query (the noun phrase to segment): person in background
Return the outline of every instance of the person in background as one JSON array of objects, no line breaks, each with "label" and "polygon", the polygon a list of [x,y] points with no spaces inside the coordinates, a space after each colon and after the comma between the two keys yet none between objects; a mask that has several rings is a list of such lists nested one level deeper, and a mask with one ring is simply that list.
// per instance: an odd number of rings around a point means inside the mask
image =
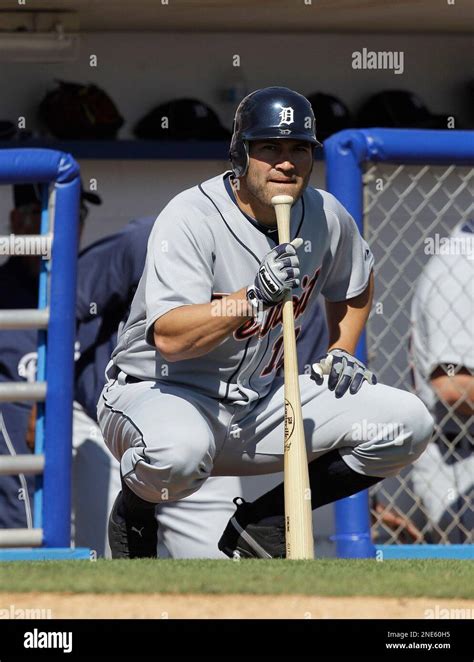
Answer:
[{"label": "person in background", "polygon": [[425,453],[413,465],[412,476],[414,491],[421,499],[428,518],[427,542],[473,543],[474,519],[474,315],[474,219],[456,225],[450,237],[449,250],[431,257],[423,270],[417,283],[411,310],[412,332],[411,349],[415,390],[432,412],[436,425],[433,437]]},{"label": "person in background", "polygon": [[[0,309],[32,309],[38,306],[38,279],[42,257],[36,256],[18,255],[9,257],[0,267]],[[0,330],[0,382],[36,380],[36,366],[37,330],[33,329],[17,330]],[[30,402],[1,402],[0,407],[0,455],[28,454],[34,447],[34,408]],[[0,476],[0,528],[28,528],[33,526],[33,506],[32,502],[34,477],[22,475],[16,476]],[[10,214],[10,232],[20,235],[38,234],[40,230],[41,215],[40,192],[39,186],[28,184],[13,186],[13,208]],[[81,233],[88,213],[88,204],[100,204],[101,200],[97,195],[81,190],[79,230]]]}]

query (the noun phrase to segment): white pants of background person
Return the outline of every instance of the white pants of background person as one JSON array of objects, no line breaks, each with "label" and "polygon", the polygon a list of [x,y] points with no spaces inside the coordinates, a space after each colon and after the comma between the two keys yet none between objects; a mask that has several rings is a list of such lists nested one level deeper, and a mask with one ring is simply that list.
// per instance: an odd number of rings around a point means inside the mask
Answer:
[{"label": "white pants of background person", "polygon": [[415,494],[422,499],[423,505],[429,519],[430,524],[433,529],[433,534],[436,539],[440,537],[436,527],[440,522],[445,512],[450,510],[462,495],[467,495],[474,484],[474,455],[463,459],[453,464],[447,465],[436,443],[431,442],[424,453],[413,465],[411,476]]},{"label": "white pants of background person", "polygon": [[101,432],[95,421],[88,416],[76,401],[73,408],[73,441],[72,490],[72,538],[76,547],[88,547],[101,557],[106,556],[110,558],[110,551],[107,539],[107,528],[108,516],[118,492],[121,488],[119,469],[116,461],[104,443]]}]

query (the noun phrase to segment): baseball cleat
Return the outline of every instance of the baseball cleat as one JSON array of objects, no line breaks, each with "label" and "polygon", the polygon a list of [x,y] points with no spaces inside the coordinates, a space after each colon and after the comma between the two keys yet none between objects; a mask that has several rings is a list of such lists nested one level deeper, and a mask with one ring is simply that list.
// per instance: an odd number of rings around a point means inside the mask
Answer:
[{"label": "baseball cleat", "polygon": [[109,517],[108,530],[108,537],[113,559],[126,558],[157,558],[157,535],[158,527],[154,510],[147,511],[141,516],[126,517],[122,494],[119,492]]},{"label": "baseball cleat", "polygon": [[228,523],[225,530],[218,543],[218,548],[230,558],[236,559],[243,558],[285,558],[286,554],[284,523],[284,517],[280,516],[270,517],[262,519],[257,522],[252,521],[251,510],[252,505],[237,496],[233,501],[237,507],[236,511]]}]

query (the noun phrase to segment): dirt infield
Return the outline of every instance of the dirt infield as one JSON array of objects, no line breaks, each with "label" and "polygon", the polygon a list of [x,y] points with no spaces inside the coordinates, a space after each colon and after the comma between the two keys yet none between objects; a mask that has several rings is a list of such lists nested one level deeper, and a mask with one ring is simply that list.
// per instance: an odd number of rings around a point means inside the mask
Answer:
[{"label": "dirt infield", "polygon": [[453,610],[453,616],[462,609],[468,611],[462,612],[474,618],[474,600],[452,600],[432,598],[333,597],[290,595],[286,596],[220,595],[127,594],[102,595],[94,594],[45,593],[0,593],[0,613],[5,618],[19,617],[23,610],[43,610],[50,610],[46,617],[57,618],[143,618],[157,619],[164,618],[250,618],[300,619],[309,618],[350,618],[373,619],[385,618],[406,619],[448,617],[448,613],[440,610]]}]

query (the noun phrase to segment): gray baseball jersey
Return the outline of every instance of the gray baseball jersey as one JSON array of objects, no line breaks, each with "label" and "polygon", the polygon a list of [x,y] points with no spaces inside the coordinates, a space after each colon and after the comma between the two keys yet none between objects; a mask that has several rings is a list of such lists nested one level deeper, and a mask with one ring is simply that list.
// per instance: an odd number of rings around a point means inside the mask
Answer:
[{"label": "gray baseball jersey", "polygon": [[[474,371],[474,253],[472,249],[474,238],[474,224],[473,221],[457,225],[452,233],[448,242],[444,242],[439,253],[429,260],[418,280],[411,310],[412,330],[412,353],[416,391],[439,422],[445,419],[447,411],[443,404],[437,400],[430,384],[430,376],[437,366],[442,364],[460,366]],[[452,418],[442,427],[447,431],[456,432],[460,428]],[[466,422],[468,417],[456,414],[460,421]],[[474,422],[471,417],[470,431],[474,434]]]},{"label": "gray baseball jersey", "polygon": [[[113,363],[126,373],[136,378],[176,384],[228,403],[246,405],[262,397],[269,392],[282,358],[281,304],[266,311],[260,320],[247,321],[205,356],[169,363],[162,358],[153,343],[153,327],[156,320],[173,309],[185,305],[215,302],[217,315],[220,298],[253,283],[259,264],[266,254],[278,244],[277,231],[267,229],[242,212],[237,205],[230,183],[228,171],[175,196],[157,218],[149,240],[145,269],[134,298],[128,320],[120,332],[117,346],[112,356]],[[366,289],[374,257],[351,216],[333,196],[325,191],[307,187],[303,195],[294,205],[291,212],[290,238],[302,237],[304,244],[298,250],[302,277],[300,286],[294,290],[295,324],[298,333],[309,302],[320,293],[331,302],[353,298]]]}]

